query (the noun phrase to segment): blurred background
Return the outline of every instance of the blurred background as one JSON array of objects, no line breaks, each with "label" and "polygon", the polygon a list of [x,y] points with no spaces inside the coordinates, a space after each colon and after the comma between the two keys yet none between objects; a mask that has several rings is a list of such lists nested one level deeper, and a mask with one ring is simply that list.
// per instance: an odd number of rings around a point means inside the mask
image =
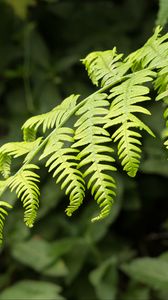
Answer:
[{"label": "blurred background", "polygon": [[[117,178],[119,191],[111,215],[100,223],[92,224],[90,220],[95,210],[95,204],[88,192],[85,203],[81,208],[72,218],[68,218],[64,212],[68,200],[48,175],[46,170],[42,167],[41,202],[37,221],[33,229],[29,230],[23,223],[23,210],[17,200],[14,209],[8,217],[5,228],[5,240],[0,252],[0,299],[32,299],[105,300],[168,300],[168,194],[167,190],[168,176],[168,168],[167,155],[162,145],[161,134],[164,125],[162,115],[163,109],[159,103],[155,103],[151,109],[152,115],[149,124],[157,136],[157,140],[144,136],[143,145],[144,149],[139,173],[135,179],[130,179],[121,171]],[[103,0],[0,0],[0,144],[10,141],[18,141],[22,139],[20,127],[28,117],[45,112],[56,106],[63,99],[70,94],[75,93],[85,96],[95,91],[80,61],[91,51],[112,49],[115,45],[119,51],[127,54],[141,46],[151,36],[158,16],[159,4],[157,0]],[[10,193],[5,196],[15,203],[15,195]],[[161,11],[159,20],[163,21]]]}]

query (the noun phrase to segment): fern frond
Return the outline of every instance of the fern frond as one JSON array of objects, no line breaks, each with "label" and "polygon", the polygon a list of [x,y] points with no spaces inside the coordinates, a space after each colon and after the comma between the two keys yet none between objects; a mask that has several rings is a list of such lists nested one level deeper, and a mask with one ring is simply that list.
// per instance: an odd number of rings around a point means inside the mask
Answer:
[{"label": "fern frond", "polygon": [[25,210],[24,214],[24,218],[25,224],[29,227],[33,227],[34,222],[36,218],[37,212],[39,205],[39,194],[40,196],[39,188],[35,182],[39,182],[39,175],[38,175],[31,170],[34,169],[39,169],[39,167],[33,164],[28,164],[23,166],[21,170],[12,177],[11,178],[9,182],[9,186],[12,192],[14,189],[17,195],[21,200],[23,202],[23,206]]},{"label": "fern frond", "polygon": [[50,128],[58,127],[60,123],[67,119],[76,105],[77,100],[79,97],[79,95],[72,95],[67,98],[59,105],[47,113],[31,117],[23,124],[22,128],[24,131],[25,133],[25,130],[32,129],[36,131],[42,124],[43,128],[43,132],[46,132],[47,129],[52,129]]},{"label": "fern frond", "polygon": [[38,139],[32,142],[25,142],[27,141],[21,142],[17,142],[7,143],[0,147],[0,171],[2,175],[5,179],[9,177],[10,176],[11,162],[11,157],[17,158],[17,157],[28,154],[27,155],[24,161],[27,161],[32,153],[38,146],[40,143],[42,138],[38,138]]},{"label": "fern frond", "polygon": [[5,153],[3,154],[4,153],[0,153],[0,171],[3,177],[6,179],[10,176],[11,168],[11,156],[10,156]]},{"label": "fern frond", "polygon": [[101,209],[100,214],[96,217],[91,220],[93,221],[100,220],[108,215],[111,209],[113,202],[113,198],[115,195],[114,189],[116,187],[114,178],[106,172],[117,170],[113,165],[114,159],[111,154],[113,151],[113,149],[105,144],[111,142],[111,138],[109,137],[109,133],[101,127],[105,122],[104,116],[108,113],[107,107],[109,106],[109,102],[106,100],[107,96],[106,94],[98,94],[89,98],[87,102],[76,112],[77,116],[80,116],[75,125],[77,128],[75,132],[75,138],[76,142],[71,146],[74,148],[82,147],[82,149],[78,155],[80,162],[78,168],[84,167],[88,166],[84,173],[84,178],[89,177],[87,187],[91,188],[91,192]]},{"label": "fern frond", "polygon": [[[168,91],[168,33],[160,37],[160,33],[162,29],[159,25],[155,31],[152,37],[147,41],[143,47],[132,54],[128,57],[128,61],[132,62],[134,65],[139,64],[141,64],[142,69],[143,68],[147,67],[151,69],[157,70],[157,77],[154,83],[155,90],[156,88],[158,92],[158,95],[155,100],[160,100],[162,99],[167,105]],[[164,118],[167,119],[167,109],[166,107],[164,114]],[[168,126],[168,120],[166,123],[166,129]],[[164,6],[165,4],[162,0],[162,5]],[[167,145],[167,140],[165,143],[166,147]]]},{"label": "fern frond", "polygon": [[13,156],[15,158],[19,157],[28,153],[40,144],[41,140],[41,137],[36,140],[32,142],[24,142],[26,141],[20,142],[13,142],[4,144],[1,148],[0,146],[0,155],[4,155]]},{"label": "fern frond", "polygon": [[[168,37],[168,33],[160,37],[160,33],[162,29],[160,26],[157,26],[154,33],[152,37],[150,37],[143,47],[142,47],[136,51],[130,54],[126,60],[132,62],[132,64],[134,64],[141,63],[141,67],[144,68],[156,69],[158,70],[166,68],[167,70],[168,62],[168,42],[167,44]],[[163,70],[162,73],[166,73]]]},{"label": "fern frond", "polygon": [[150,112],[145,108],[137,104],[141,102],[148,101],[150,100],[150,97],[146,95],[149,93],[149,88],[143,85],[143,84],[152,80],[155,73],[149,70],[142,70],[131,74],[129,78],[119,85],[111,89],[109,98],[112,98],[112,103],[109,112],[107,116],[107,122],[104,127],[107,128],[113,126],[119,125],[119,127],[112,136],[114,142],[118,142],[118,155],[122,162],[124,169],[128,174],[129,176],[133,177],[135,176],[139,166],[141,149],[140,148],[141,143],[139,140],[141,134],[135,131],[134,128],[144,129],[146,131],[150,134],[153,135],[153,134],[149,127],[142,122],[139,118],[134,115],[134,113],[141,113],[150,115]]},{"label": "fern frond", "polygon": [[86,56],[86,58],[82,60],[83,64],[84,64],[90,78],[95,85],[98,86],[100,80],[102,87],[106,85],[114,83],[120,79],[128,70],[130,68],[130,64],[128,62],[123,64],[121,61],[123,54],[117,54],[116,50],[115,46],[112,50],[93,52]]},{"label": "fern frond", "polygon": [[11,210],[12,206],[10,204],[4,201],[0,201],[0,244],[2,243],[3,239],[3,231],[5,219],[8,214],[7,210],[6,209],[6,208],[10,208]]},{"label": "fern frond", "polygon": [[23,128],[23,140],[26,142],[32,142],[36,140],[36,129],[35,131],[33,127],[29,128],[29,127],[27,128]]},{"label": "fern frond", "polygon": [[49,157],[46,163],[46,167],[49,167],[49,172],[53,171],[53,178],[57,177],[56,183],[62,182],[61,189],[66,188],[66,195],[70,194],[69,195],[70,203],[66,210],[67,216],[71,216],[74,211],[78,209],[81,204],[82,204],[85,193],[85,184],[81,171],[77,170],[78,162],[78,158],[76,155],[78,151],[67,146],[66,148],[65,143],[72,143],[74,140],[72,136],[74,132],[72,128],[61,127],[63,128],[58,128],[50,138],[45,148],[43,153],[40,158],[41,159],[45,158],[45,157],[49,156]]}]

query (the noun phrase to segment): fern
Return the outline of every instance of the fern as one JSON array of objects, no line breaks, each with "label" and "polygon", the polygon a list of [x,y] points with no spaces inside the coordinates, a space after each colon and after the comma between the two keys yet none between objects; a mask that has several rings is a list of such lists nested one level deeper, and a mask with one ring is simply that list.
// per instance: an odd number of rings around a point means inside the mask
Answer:
[{"label": "fern", "polygon": [[[155,31],[153,35],[146,43],[142,48],[132,54],[128,57],[128,61],[132,61],[134,69],[137,65],[140,66],[141,64],[141,68],[145,68],[147,67],[151,69],[152,70],[157,70],[157,76],[154,82],[154,88],[158,91],[158,95],[155,100],[163,100],[167,107],[167,100],[165,99],[168,95],[168,34],[163,35],[165,36],[160,36],[161,28],[162,27],[158,26]],[[164,117],[167,118],[167,108],[166,109],[164,113]],[[166,128],[168,128],[168,122],[166,122]]]},{"label": "fern", "polygon": [[142,135],[135,130],[137,127],[146,131],[150,134],[153,135],[153,134],[149,127],[143,123],[140,119],[135,116],[134,113],[139,113],[150,114],[150,112],[145,108],[139,105],[135,105],[141,102],[150,100],[150,97],[146,95],[149,93],[149,88],[143,85],[145,82],[152,81],[152,77],[156,74],[149,70],[141,70],[143,71],[138,71],[130,75],[130,77],[118,86],[111,88],[109,98],[113,100],[109,112],[107,116],[108,120],[104,127],[107,128],[116,125],[120,125],[118,129],[114,133],[112,136],[114,142],[118,141],[118,154],[120,159],[122,159],[122,164],[127,172],[129,176],[134,177],[136,174],[139,167],[141,149],[140,148],[141,143],[138,138]]},{"label": "fern", "polygon": [[99,205],[101,209],[102,207],[100,214],[96,217],[91,220],[94,221],[101,219],[105,217],[109,214],[113,201],[113,197],[115,194],[114,190],[116,186],[115,185],[115,181],[112,176],[106,174],[106,171],[115,171],[116,169],[110,164],[114,162],[114,158],[110,155],[113,151],[111,147],[104,145],[104,143],[112,142],[107,131],[100,126],[106,122],[104,117],[108,112],[107,108],[109,104],[107,100],[105,100],[107,96],[106,94],[98,94],[89,98],[85,104],[78,110],[76,114],[80,117],[74,126],[77,127],[75,134],[75,139],[77,140],[73,145],[73,147],[83,147],[83,148],[78,155],[79,159],[81,160],[78,167],[82,167],[86,165],[91,164],[84,173],[84,178],[90,176],[88,183],[88,188],[92,188],[91,189],[92,194]]},{"label": "fern", "polygon": [[[6,144],[0,147],[0,171],[5,180],[0,180],[0,196],[9,188],[16,193],[23,203],[24,209],[24,219],[27,226],[32,227],[35,221],[39,205],[39,197],[40,193],[38,185],[39,177],[34,171],[38,166],[32,163],[35,157],[40,160],[45,159],[47,168],[52,172],[56,182],[61,184],[61,189],[65,189],[65,194],[69,196],[70,201],[65,213],[69,216],[83,203],[85,195],[85,187],[89,189],[100,210],[99,214],[91,220],[96,221],[108,216],[112,207],[116,191],[116,183],[113,175],[116,170],[115,163],[116,155],[113,150],[116,142],[118,146],[118,156],[124,169],[130,177],[134,177],[139,169],[142,147],[141,142],[142,130],[154,137],[154,134],[141,118],[141,114],[150,116],[150,112],[145,106],[147,101],[151,105],[150,91],[154,88],[157,94],[155,99],[165,106],[164,114],[165,124],[164,136],[166,149],[168,150],[168,45],[168,34],[161,36],[161,28],[157,27],[152,37],[138,50],[134,52],[124,59],[122,54],[117,54],[116,48],[106,51],[91,52],[86,58],[82,60],[88,72],[90,78],[95,85],[100,87],[97,91],[77,103],[79,95],[72,95],[66,99],[59,105],[47,113],[32,117],[25,122],[22,127],[24,141]],[[11,160],[23,156],[23,165],[14,175]],[[2,233],[5,209],[0,207],[1,213],[0,239],[2,239]],[[43,137],[37,138],[40,126],[43,132]],[[71,119],[71,129],[65,124]],[[1,206],[9,207],[8,203],[1,202]]]},{"label": "fern", "polygon": [[0,201],[0,244],[2,243],[3,237],[3,231],[5,218],[8,214],[7,210],[5,209],[8,208],[12,208],[12,206],[8,203],[4,201]]},{"label": "fern", "polygon": [[0,153],[2,156],[6,154],[15,158],[16,158],[20,156],[24,155],[28,153],[40,144],[41,140],[41,138],[39,138],[32,142],[25,142],[27,141],[20,142],[16,142],[4,144],[1,148],[0,146]]},{"label": "fern", "polygon": [[26,141],[20,142],[16,142],[4,144],[1,148],[0,146],[0,171],[2,175],[4,178],[8,178],[10,176],[11,166],[11,157],[17,158],[18,157],[28,154],[25,159],[25,161],[28,160],[31,153],[40,144],[41,140],[41,138],[39,138],[32,142],[24,142]]},{"label": "fern", "polygon": [[85,66],[89,76],[93,83],[94,84],[98,86],[99,82],[100,81],[101,81],[101,85],[102,87],[106,85],[113,84],[117,81],[121,79],[123,75],[127,72],[130,67],[130,63],[129,62],[124,64],[121,60],[121,59],[123,55],[121,54],[118,55],[116,51],[116,47],[114,47],[113,50],[94,52],[91,53],[84,59],[82,61]]},{"label": "fern", "polygon": [[27,127],[23,128],[23,140],[26,142],[31,142],[35,141],[36,137],[36,130],[32,128],[34,127],[28,128],[30,127],[25,128]]},{"label": "fern", "polygon": [[11,156],[1,152],[0,155],[0,171],[3,177],[6,179],[10,176],[11,168]]},{"label": "fern", "polygon": [[15,190],[17,195],[21,200],[23,203],[23,207],[25,208],[24,219],[25,222],[28,227],[33,227],[34,222],[36,218],[37,210],[39,206],[39,194],[40,196],[39,188],[35,182],[39,182],[39,175],[38,175],[31,170],[33,169],[37,169],[39,168],[35,165],[31,164],[28,164],[23,166],[21,170],[14,176],[10,179],[9,184],[8,184],[12,192],[13,191]]},{"label": "fern", "polygon": [[46,132],[47,129],[53,128],[59,126],[59,124],[68,118],[69,114],[71,111],[76,105],[77,100],[79,97],[79,95],[72,95],[67,98],[59,105],[50,111],[50,112],[32,117],[26,121],[22,127],[24,134],[27,138],[27,133],[26,133],[29,128],[29,130],[31,129],[35,131],[37,131],[40,126],[43,125],[43,132]]},{"label": "fern", "polygon": [[74,211],[78,209],[81,204],[82,204],[85,193],[85,183],[83,179],[82,173],[77,169],[79,159],[76,155],[78,151],[69,147],[65,147],[65,142],[73,142],[73,139],[71,135],[73,135],[73,130],[69,128],[64,127],[62,128],[58,128],[51,136],[47,144],[43,153],[40,158],[41,159],[45,158],[50,156],[46,163],[46,167],[49,167],[49,172],[54,171],[53,177],[57,177],[56,183],[62,182],[61,189],[66,188],[66,194],[69,194],[70,203],[66,210],[67,216],[71,216]]}]

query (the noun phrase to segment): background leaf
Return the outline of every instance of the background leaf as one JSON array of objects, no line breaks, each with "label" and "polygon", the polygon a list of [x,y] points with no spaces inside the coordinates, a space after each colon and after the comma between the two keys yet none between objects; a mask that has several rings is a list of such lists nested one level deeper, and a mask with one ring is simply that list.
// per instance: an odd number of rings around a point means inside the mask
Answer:
[{"label": "background leaf", "polygon": [[166,24],[168,20],[168,4],[167,0],[159,0],[159,9],[156,23],[158,24],[156,25],[160,25],[162,26],[166,25]]},{"label": "background leaf", "polygon": [[60,295],[61,288],[58,285],[51,283],[43,281],[40,282],[31,280],[23,280],[25,281],[21,281],[9,288],[8,288],[1,293],[0,298],[1,299],[14,299],[22,300],[30,299],[34,300],[35,299],[56,299],[61,300],[65,299]]},{"label": "background leaf", "polygon": [[139,258],[135,260],[128,264],[126,264],[122,266],[122,270],[132,278],[145,284],[148,285],[154,289],[167,290],[168,290],[168,263],[165,261],[155,258],[149,258],[145,257],[147,258]]},{"label": "background leaf", "polygon": [[17,15],[21,18],[25,19],[26,18],[27,10],[30,5],[34,5],[35,3],[35,1],[33,0],[21,0],[23,1],[17,0],[4,0],[10,5],[11,5],[16,15]]}]

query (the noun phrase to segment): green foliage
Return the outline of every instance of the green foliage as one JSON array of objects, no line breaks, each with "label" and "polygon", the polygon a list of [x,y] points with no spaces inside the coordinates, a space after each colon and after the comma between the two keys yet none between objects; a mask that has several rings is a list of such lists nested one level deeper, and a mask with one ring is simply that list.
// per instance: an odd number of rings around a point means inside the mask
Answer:
[{"label": "green foliage", "polygon": [[[150,271],[146,277],[146,263],[136,269],[139,277],[127,272],[123,268],[144,257],[162,260],[167,263],[167,183],[168,170],[167,149],[163,145],[163,140],[167,140],[166,118],[167,78],[164,74],[158,77],[160,69],[150,67],[149,71],[154,72],[151,81],[137,85],[150,90],[144,97],[150,97],[149,101],[135,103],[130,106],[137,106],[150,111],[151,115],[137,112],[131,112],[156,135],[153,139],[147,131],[139,127],[129,128],[131,132],[142,135],[133,137],[143,145],[132,143],[141,150],[137,177],[131,179],[123,170],[122,162],[117,153],[118,141],[114,142],[113,134],[121,127],[121,123],[105,128],[111,106],[117,96],[110,99],[111,90],[125,83],[137,73],[145,69],[138,59],[136,63],[124,57],[144,44],[152,33],[159,1],[110,0],[100,1],[82,1],[40,0],[24,7],[24,15],[20,17],[14,8],[14,1],[1,0],[0,5],[1,16],[0,21],[0,98],[1,102],[0,123],[1,146],[12,141],[23,146],[23,141],[32,142],[42,137],[30,151],[16,158],[6,152],[2,156],[5,162],[9,158],[7,174],[2,173],[3,180],[0,181],[0,191],[5,193],[1,199],[13,205],[12,211],[6,207],[1,207],[10,212],[5,221],[4,232],[5,241],[1,247],[0,294],[2,299],[19,298],[58,299],[62,296],[69,300],[110,299],[119,300],[167,300],[167,291],[164,287],[165,277],[158,275],[164,271],[158,269],[163,263],[157,262],[157,268],[150,266]],[[41,159],[50,143],[65,129],[66,140],[60,140],[62,151],[76,150],[78,151],[61,155],[72,155],[73,159],[67,162],[81,164],[90,154],[80,159],[80,154],[89,144],[77,147],[71,147],[81,139],[75,139],[79,126],[74,126],[86,113],[78,114],[79,109],[83,107],[92,96],[82,102],[84,98],[93,93],[97,89],[96,98],[106,96],[107,103],[105,116],[99,115],[93,116],[101,118],[105,123],[94,125],[108,132],[109,143],[101,143],[99,138],[97,146],[110,148],[112,152],[105,151],[100,153],[116,160],[112,162],[100,161],[99,164],[116,167],[117,171],[101,171],[115,180],[116,194],[109,215],[100,222],[89,222],[100,214],[96,201],[92,201],[91,188],[88,188],[88,183],[94,172],[82,179],[86,182],[82,208],[70,219],[63,212],[69,204],[66,193],[69,183],[62,191],[60,187],[68,176],[64,177],[59,184],[54,184],[61,173],[51,178],[57,167],[48,173],[49,166],[44,166],[55,152]],[[22,165],[22,161],[27,164],[39,165],[40,170],[30,170],[40,175],[40,190],[39,205],[35,226],[31,229],[25,225],[22,219],[23,208],[15,192],[11,193],[8,185],[10,177],[15,175]],[[55,130],[55,126],[44,131],[42,122],[35,131],[36,124],[23,130],[24,137],[22,142],[20,128],[27,118],[43,115],[57,106],[69,95],[79,93],[83,96],[77,100],[72,111],[68,110],[67,121]],[[92,85],[79,62],[90,51],[95,58],[94,77],[97,82],[97,87]],[[78,168],[74,167],[73,171],[78,170],[83,174],[92,166],[93,161]],[[155,102],[158,93],[159,96],[165,91],[165,98]],[[15,1],[21,6],[31,1]],[[159,289],[154,288],[158,279],[160,285]],[[164,56],[163,63],[168,59]],[[100,138],[103,134],[96,133]]]},{"label": "green foliage", "polygon": [[[99,215],[93,218],[92,221],[100,220],[110,213],[116,186],[115,179],[110,173],[116,170],[113,164],[115,159],[110,154],[114,151],[108,143],[118,143],[118,156],[124,169],[130,177],[134,177],[139,169],[141,148],[141,143],[139,139],[143,136],[136,129],[143,130],[154,137],[152,130],[135,114],[151,115],[149,111],[142,104],[152,99],[149,96],[150,89],[147,85],[150,81],[158,91],[157,100],[163,99],[167,96],[168,68],[167,55],[168,51],[167,34],[160,37],[160,27],[157,27],[154,34],[142,48],[131,54],[124,61],[120,62],[122,55],[116,55],[116,48],[110,51],[90,53],[83,61],[91,79],[97,86],[100,80],[102,88],[78,103],[79,96],[72,95],[66,99],[59,105],[47,113],[31,117],[22,126],[25,138],[24,142],[7,143],[0,148],[1,160],[1,172],[6,179],[9,174],[9,168],[10,162],[8,158],[26,155],[23,166],[18,172],[7,180],[5,191],[7,186],[16,191],[17,196],[21,198],[25,211],[25,223],[31,228],[35,220],[39,203],[39,189],[36,183],[40,177],[30,170],[39,167],[30,163],[42,149],[40,160],[47,157],[46,167],[49,167],[49,172],[53,171],[53,175],[57,183],[61,182],[61,189],[66,188],[66,194],[69,194],[70,203],[66,210],[68,217],[82,204],[85,194],[85,181],[88,188],[101,209]],[[33,140],[35,135],[31,131],[37,132],[42,125],[44,137]],[[77,121],[69,127],[63,127],[75,113]],[[110,139],[110,133],[104,128],[110,128],[113,132]],[[163,116],[167,119],[167,107]],[[111,104],[109,109],[109,99]]]},{"label": "green foliage", "polygon": [[38,175],[31,170],[33,169],[37,169],[39,168],[35,165],[31,164],[25,164],[27,165],[23,165],[22,169],[17,172],[14,176],[10,178],[8,184],[12,192],[13,191],[15,190],[17,195],[21,200],[23,202],[23,206],[25,210],[24,217],[25,224],[29,227],[32,227],[36,218],[37,210],[39,206],[39,194],[40,196],[39,188],[35,182],[39,182],[39,175]]},{"label": "green foliage", "polygon": [[116,49],[114,46],[113,50],[94,52],[91,53],[84,59],[82,61],[85,66],[89,76],[93,83],[94,84],[98,86],[98,85],[100,81],[102,87],[106,85],[114,83],[121,79],[123,75],[127,72],[130,66],[128,62],[128,64],[124,64],[121,62],[122,54],[117,54]]},{"label": "green foliage", "polygon": [[2,201],[0,201],[0,243],[2,243],[3,237],[3,230],[5,218],[8,214],[8,212],[7,212],[6,208],[12,208],[12,207],[9,203]]},{"label": "green foliage", "polygon": [[75,124],[76,129],[75,134],[75,140],[77,140],[73,146],[74,147],[83,147],[78,156],[80,160],[78,167],[79,168],[90,165],[85,171],[83,175],[84,179],[85,177],[90,176],[87,186],[91,188],[91,192],[97,202],[102,209],[99,215],[91,220],[94,221],[101,219],[105,217],[109,214],[113,201],[113,197],[115,194],[114,190],[116,186],[115,185],[115,180],[105,172],[107,171],[114,171],[117,169],[108,163],[114,163],[114,158],[111,156],[112,148],[108,146],[104,146],[104,143],[108,143],[112,141],[111,140],[108,132],[104,129],[99,126],[104,125],[106,121],[103,117],[107,115],[108,111],[106,107],[109,105],[108,101],[106,100],[107,96],[106,94],[98,94],[92,96],[88,98],[87,102],[78,110],[76,114],[80,116],[78,120]]},{"label": "green foliage", "polygon": [[1,152],[0,155],[0,171],[3,177],[6,179],[10,176],[11,166],[11,159],[10,155]]},{"label": "green foliage", "polygon": [[141,148],[137,145],[142,145],[138,138],[142,135],[133,129],[137,128],[143,129],[150,134],[153,135],[153,134],[149,127],[144,124],[140,119],[136,117],[133,113],[139,113],[150,114],[149,110],[139,105],[134,105],[151,99],[145,95],[149,93],[149,88],[144,86],[143,84],[149,82],[147,81],[152,81],[152,77],[156,74],[148,70],[142,70],[134,73],[125,81],[118,86],[111,88],[109,98],[113,99],[107,118],[110,118],[105,127],[110,127],[116,125],[121,124],[119,128],[116,130],[112,136],[114,142],[118,142],[118,154],[120,159],[122,159],[122,164],[127,172],[129,176],[134,177],[136,174],[139,167],[140,156]]},{"label": "green foliage", "polygon": [[0,296],[0,299],[24,299],[26,300],[28,298],[33,300],[36,299],[56,299],[61,300],[65,299],[60,295],[61,290],[60,286],[56,285],[56,284],[45,281],[37,282],[39,281],[33,280],[24,280],[19,282],[19,283],[14,285],[9,289],[3,291]]},{"label": "green foliage", "polygon": [[33,117],[27,120],[22,127],[23,131],[24,135],[25,134],[25,130],[32,129],[35,131],[41,126],[39,125],[43,125],[43,132],[45,133],[47,129],[53,128],[55,127],[59,127],[61,123],[63,123],[68,119],[76,105],[77,100],[79,97],[79,95],[71,95],[71,96],[65,99],[64,100],[62,103],[50,111],[50,112],[36,116]]},{"label": "green foliage", "polygon": [[66,187],[66,194],[69,194],[70,203],[66,210],[67,216],[71,216],[74,211],[82,204],[85,193],[85,184],[82,173],[77,169],[79,160],[76,155],[78,152],[77,150],[70,147],[65,147],[65,143],[74,141],[71,135],[75,132],[70,128],[63,127],[58,129],[52,133],[48,141],[43,153],[40,158],[41,159],[45,158],[49,156],[49,158],[46,163],[46,167],[49,167],[49,172],[54,171],[53,177],[57,177],[56,184],[62,181],[61,188],[62,189]]},{"label": "green foliage", "polygon": [[151,258],[145,257],[143,258],[139,258],[132,261],[131,264],[127,264],[122,266],[122,268],[126,273],[137,281],[139,281],[145,284],[146,284],[154,289],[158,290],[168,290],[168,264],[164,259],[156,258]]},{"label": "green foliage", "polygon": [[156,24],[157,22],[157,26],[158,25],[164,26],[167,23],[168,19],[168,4],[167,0],[159,0],[159,9]]},{"label": "green foliage", "polygon": [[107,299],[111,299],[113,300],[116,298],[117,292],[117,287],[116,285],[117,281],[117,277],[118,275],[116,271],[116,259],[115,257],[109,258],[111,259],[108,259],[101,264],[100,265],[99,267],[90,273],[90,279],[91,283],[95,286],[97,298],[101,300]]}]

